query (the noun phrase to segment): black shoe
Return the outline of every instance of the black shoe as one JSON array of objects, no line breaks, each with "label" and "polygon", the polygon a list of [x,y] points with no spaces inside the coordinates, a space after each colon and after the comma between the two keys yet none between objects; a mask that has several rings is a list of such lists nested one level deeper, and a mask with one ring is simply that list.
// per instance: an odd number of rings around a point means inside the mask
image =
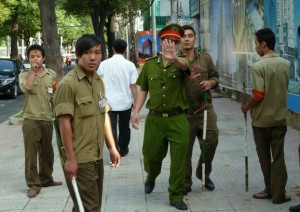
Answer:
[{"label": "black shoe", "polygon": [[190,192],[191,192],[191,188],[189,187],[184,187],[184,188],[181,193],[181,194],[185,196],[186,195]]},{"label": "black shoe", "polygon": [[300,212],[300,203],[299,205],[290,207],[289,210],[292,212]]},{"label": "black shoe", "polygon": [[211,180],[210,178],[207,178],[205,182],[205,188],[209,190],[209,191],[213,191],[215,188],[214,184]]},{"label": "black shoe", "polygon": [[144,189],[146,194],[150,194],[153,190],[155,186],[155,182],[151,183],[153,182],[145,182],[145,186]]},{"label": "black shoe", "polygon": [[188,208],[186,204],[182,201],[178,201],[170,204],[176,208],[176,209],[181,210],[187,210]]}]

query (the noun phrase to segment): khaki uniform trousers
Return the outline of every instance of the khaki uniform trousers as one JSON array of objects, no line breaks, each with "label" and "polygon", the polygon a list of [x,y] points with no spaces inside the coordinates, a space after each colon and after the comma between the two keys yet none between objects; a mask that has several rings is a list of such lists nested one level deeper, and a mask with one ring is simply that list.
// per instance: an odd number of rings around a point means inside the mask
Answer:
[{"label": "khaki uniform trousers", "polygon": [[[185,182],[185,188],[191,188],[192,184],[192,163],[193,147],[197,136],[199,143],[200,150],[203,146],[203,131],[204,113],[202,112],[197,114],[189,116],[190,129],[189,138],[189,145],[186,163]],[[215,112],[212,107],[207,109],[207,128],[206,132],[205,153],[205,178],[208,179],[212,170],[212,163],[218,143],[218,133],[219,135],[217,124],[217,117]],[[199,157],[197,166],[196,173],[197,178],[202,179],[202,150]]]},{"label": "khaki uniform trousers", "polygon": [[[97,160],[99,161],[94,161],[83,163],[78,164],[78,170],[76,180],[79,192],[85,212],[97,212],[101,211],[102,198],[103,186],[103,177],[104,175],[103,160]],[[65,171],[64,173],[66,182],[69,192],[74,204],[72,212],[79,212],[79,208],[72,184],[70,180],[66,178]]]},{"label": "khaki uniform trousers", "polygon": [[265,187],[264,192],[271,195],[274,201],[280,201],[284,199],[286,192],[285,188],[287,181],[287,173],[284,156],[284,139],[286,134],[287,128],[286,126],[270,127],[262,128],[253,126],[253,134],[257,152],[264,178]]},{"label": "khaki uniform trousers", "polygon": [[[54,155],[52,143],[53,128],[52,121],[33,120],[29,119],[25,119],[22,124],[22,128],[24,140],[25,154],[25,177],[26,183],[29,188],[34,187],[38,192],[42,186],[48,185],[52,183],[53,179],[52,177],[54,160]],[[37,164],[37,160],[39,160],[39,164]]]},{"label": "khaki uniform trousers", "polygon": [[146,117],[145,128],[143,148],[144,164],[144,168],[148,175],[146,180],[149,182],[155,182],[156,177],[160,174],[163,160],[167,154],[168,149],[168,145],[170,142],[170,155],[171,159],[170,170],[169,185],[168,189],[169,193],[169,199],[170,203],[183,200],[182,191],[184,184],[185,163],[188,145],[188,140],[189,124],[187,119],[186,114],[184,114],[168,117],[164,117],[156,115],[150,114]]}]

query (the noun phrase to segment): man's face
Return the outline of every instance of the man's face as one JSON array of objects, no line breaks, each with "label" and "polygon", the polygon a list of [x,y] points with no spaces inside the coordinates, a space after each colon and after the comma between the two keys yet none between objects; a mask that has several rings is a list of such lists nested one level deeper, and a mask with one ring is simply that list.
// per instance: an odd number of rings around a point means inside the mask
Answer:
[{"label": "man's face", "polygon": [[194,45],[195,45],[196,38],[192,30],[188,29],[187,28],[184,32],[184,34],[182,38],[181,39],[181,46],[182,50],[189,50],[194,49]]},{"label": "man's face", "polygon": [[82,54],[82,56],[77,56],[78,62],[78,64],[84,72],[92,72],[96,71],[100,63],[102,58],[101,47],[102,46],[98,45],[91,48],[87,51]]},{"label": "man's face", "polygon": [[255,42],[255,48],[258,55],[262,56],[265,54],[263,52],[263,48],[264,42],[260,43],[259,42],[256,37]]},{"label": "man's face", "polygon": [[31,67],[40,68],[42,66],[45,59],[42,55],[42,52],[36,49],[34,49],[30,51],[29,56],[29,62],[31,66]]},{"label": "man's face", "polygon": [[164,40],[168,40],[175,44],[175,49],[179,49],[178,48],[180,42],[179,38],[178,38],[174,36],[166,36],[161,40],[161,44],[163,47],[162,42]]}]

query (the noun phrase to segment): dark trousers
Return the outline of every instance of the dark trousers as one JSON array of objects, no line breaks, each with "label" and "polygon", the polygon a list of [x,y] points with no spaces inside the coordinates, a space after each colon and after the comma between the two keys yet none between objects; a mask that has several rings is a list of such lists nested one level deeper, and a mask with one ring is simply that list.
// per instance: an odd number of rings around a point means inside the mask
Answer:
[{"label": "dark trousers", "polygon": [[286,134],[287,128],[286,126],[270,127],[265,128],[257,127],[253,126],[254,142],[255,140],[256,148],[257,152],[264,178],[265,186],[265,192],[272,195],[273,200],[280,201],[284,199],[286,192],[285,188],[287,181],[287,173],[284,156],[284,139]]},{"label": "dark trousers", "polygon": [[[113,135],[117,149],[122,153],[127,153],[131,135],[130,127],[131,107],[130,109],[123,111],[109,111],[109,117],[110,115],[112,129]],[[118,132],[119,130],[119,134],[118,136]]]},{"label": "dark trousers", "polygon": [[[92,212],[99,212],[101,209],[102,200],[103,182],[104,171],[103,164],[103,160],[98,160],[100,161],[95,161],[84,163],[78,164],[78,170],[76,180],[79,192],[82,202],[85,211]],[[74,204],[72,212],[79,212],[79,209],[74,191],[71,180],[66,179],[66,181],[69,192]],[[66,178],[66,174],[65,177]]]},{"label": "dark trousers", "polygon": [[189,138],[189,146],[186,163],[185,182],[185,187],[191,187],[193,182],[192,181],[192,162],[193,148],[196,138],[198,138],[199,144],[201,150],[201,154],[199,157],[196,171],[196,175],[200,180],[202,177],[202,164],[203,160],[202,154],[205,147],[205,178],[208,179],[212,170],[212,163],[218,143],[218,136],[217,117],[213,109],[209,107],[207,114],[207,120],[206,139],[204,145],[203,136],[203,129],[204,113],[200,113],[196,115],[191,115],[189,118],[190,127]]},{"label": "dark trousers", "polygon": [[[25,119],[22,124],[22,128],[24,140],[25,154],[25,178],[28,188],[35,187],[36,190],[40,190],[42,186],[52,183],[53,179],[52,178],[54,159],[54,155],[52,143],[53,126],[51,121],[45,121],[37,120]],[[39,160],[39,163],[36,162]]]}]

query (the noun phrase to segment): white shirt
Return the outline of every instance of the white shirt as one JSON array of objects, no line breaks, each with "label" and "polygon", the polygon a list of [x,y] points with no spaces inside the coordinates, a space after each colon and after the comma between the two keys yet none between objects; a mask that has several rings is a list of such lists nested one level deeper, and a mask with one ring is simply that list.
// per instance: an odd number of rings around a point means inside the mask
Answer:
[{"label": "white shirt", "polygon": [[114,54],[112,57],[101,62],[99,67],[97,71],[98,74],[103,77],[105,84],[106,95],[108,102],[111,107],[111,111],[122,111],[130,109],[133,103],[133,99],[130,87],[131,84],[135,84],[137,79],[138,75],[137,69],[133,63],[126,59],[120,54]]}]

